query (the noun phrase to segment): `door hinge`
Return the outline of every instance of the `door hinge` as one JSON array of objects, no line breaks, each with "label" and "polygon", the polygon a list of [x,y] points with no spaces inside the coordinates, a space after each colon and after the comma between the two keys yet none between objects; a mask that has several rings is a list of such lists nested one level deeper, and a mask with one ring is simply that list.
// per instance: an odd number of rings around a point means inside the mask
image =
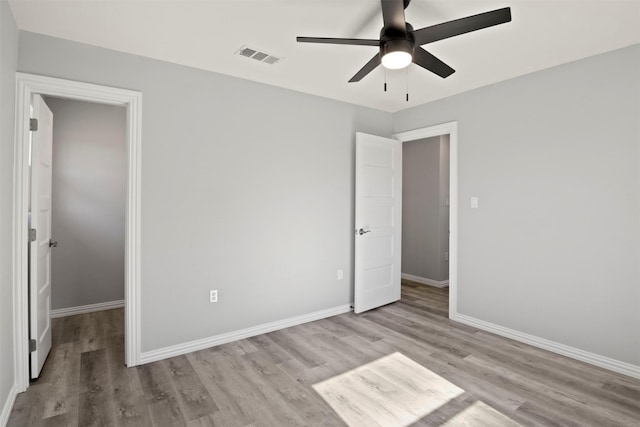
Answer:
[{"label": "door hinge", "polygon": [[29,230],[29,241],[36,241],[37,237],[37,230],[32,228],[30,229]]},{"label": "door hinge", "polygon": [[32,352],[36,351],[37,345],[36,341],[35,339],[31,339],[29,342],[29,351]]},{"label": "door hinge", "polygon": [[38,119],[34,118],[31,118],[29,124],[29,130],[32,131],[37,131],[38,129]]}]

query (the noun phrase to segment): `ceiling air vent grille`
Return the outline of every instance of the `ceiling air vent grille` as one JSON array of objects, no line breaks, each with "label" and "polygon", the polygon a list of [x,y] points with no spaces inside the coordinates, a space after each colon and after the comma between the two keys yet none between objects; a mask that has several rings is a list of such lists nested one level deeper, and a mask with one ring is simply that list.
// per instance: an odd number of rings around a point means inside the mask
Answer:
[{"label": "ceiling air vent grille", "polygon": [[271,65],[278,63],[282,58],[271,55],[263,51],[253,48],[244,45],[234,53],[238,55],[253,59],[257,61],[265,63]]}]

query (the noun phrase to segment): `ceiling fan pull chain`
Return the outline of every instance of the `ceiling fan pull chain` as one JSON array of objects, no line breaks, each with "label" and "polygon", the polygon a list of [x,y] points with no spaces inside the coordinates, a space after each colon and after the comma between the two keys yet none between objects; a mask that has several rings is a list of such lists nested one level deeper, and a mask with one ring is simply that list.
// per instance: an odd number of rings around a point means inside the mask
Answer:
[{"label": "ceiling fan pull chain", "polygon": [[409,75],[408,70],[409,72],[409,67],[407,67],[406,70],[406,102],[410,101],[409,100]]},{"label": "ceiling fan pull chain", "polygon": [[384,92],[387,92],[387,76],[386,67],[384,70]]}]

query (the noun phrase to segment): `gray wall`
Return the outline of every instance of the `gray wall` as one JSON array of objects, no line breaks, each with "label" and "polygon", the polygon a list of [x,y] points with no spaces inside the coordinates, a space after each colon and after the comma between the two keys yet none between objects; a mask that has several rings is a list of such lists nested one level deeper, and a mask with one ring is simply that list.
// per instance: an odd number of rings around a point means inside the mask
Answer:
[{"label": "gray wall", "polygon": [[[457,120],[459,128],[459,226],[459,313],[635,365],[640,365],[640,268],[640,44],[500,83],[394,114],[395,131],[402,131]],[[470,196],[479,196],[479,209],[470,209]]]},{"label": "gray wall", "polygon": [[65,99],[47,98],[46,102],[52,111],[54,119],[53,126],[52,236],[60,244],[52,251],[52,310],[120,300],[124,299],[126,168],[126,108],[117,106],[111,106]]},{"label": "gray wall", "polygon": [[5,0],[0,0],[0,378],[0,412],[4,406],[14,382],[13,337],[13,327],[12,248],[12,218],[13,154],[15,109],[15,73],[17,65],[18,39],[18,32],[9,7]]},{"label": "gray wall", "polygon": [[[226,76],[22,31],[20,35],[19,71],[137,90],[143,92],[142,153],[142,350],[148,351],[345,304],[352,302],[354,133],[359,131],[388,136],[392,134],[392,118],[390,114]],[[208,289],[219,289],[219,303],[208,303]],[[336,269],[344,269],[344,280],[336,280]]]},{"label": "gray wall", "polygon": [[[402,273],[436,281],[448,280],[448,264],[445,260],[444,254],[448,249],[448,217],[444,219],[443,214],[448,211],[445,201],[448,193],[448,155],[442,151],[448,151],[448,146],[439,136],[403,143],[403,197],[402,220]],[[447,163],[443,164],[444,159]]]}]

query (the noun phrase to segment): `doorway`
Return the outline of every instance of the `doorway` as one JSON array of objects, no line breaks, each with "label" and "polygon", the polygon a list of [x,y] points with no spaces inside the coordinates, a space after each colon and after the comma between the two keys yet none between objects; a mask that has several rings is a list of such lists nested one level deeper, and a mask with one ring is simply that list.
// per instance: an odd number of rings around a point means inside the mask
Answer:
[{"label": "doorway", "polygon": [[[117,333],[122,337],[123,310],[98,315],[99,311],[124,308],[124,271],[126,176],[126,109],[122,106],[107,105],[54,97],[35,95],[33,102],[41,107],[33,109],[33,118],[44,125],[32,131],[32,167],[31,190],[32,210],[31,219],[35,218],[33,207],[41,199],[35,194],[47,180],[51,190],[47,198],[51,212],[40,210],[36,221],[50,225],[41,229],[42,224],[32,224],[31,229],[37,229],[38,242],[31,242],[30,259],[30,339],[36,341],[35,349],[31,348],[31,379],[38,377],[50,347],[53,354],[59,345],[80,341],[85,348],[92,348],[99,339],[110,338]],[[47,301],[40,296],[35,300],[36,279],[45,271],[50,278]],[[35,167],[34,159],[42,160],[45,154],[51,154],[45,176],[39,176],[43,168]],[[38,331],[38,323],[51,326],[51,330],[46,333]],[[44,124],[52,119],[52,132],[46,132],[49,127]],[[42,335],[49,335],[47,344],[41,340]],[[47,153],[38,153],[41,147],[48,147]],[[46,239],[43,249],[39,243],[42,237]],[[49,143],[42,144],[42,139],[50,139]],[[50,228],[50,235],[45,236],[46,228]],[[39,258],[33,254],[44,252]],[[46,259],[46,266],[38,265]],[[33,311],[37,305],[38,315]]]},{"label": "doorway", "polygon": [[402,191],[402,279],[432,287],[443,288],[448,286],[449,266],[449,135],[446,135],[403,142]]},{"label": "doorway", "polygon": [[18,393],[25,391],[29,384],[29,367],[28,254],[29,229],[28,224],[29,200],[29,130],[30,106],[33,95],[38,95],[92,102],[100,104],[123,106],[126,110],[126,187],[124,292],[125,310],[125,362],[127,366],[139,365],[140,355],[140,193],[141,93],[133,91],[21,73],[17,73],[16,143],[15,148],[16,167],[14,186],[14,233],[13,237],[14,269],[14,334],[16,354],[14,366]]},{"label": "doorway", "polygon": [[[441,137],[448,138],[448,153],[449,185],[448,206],[440,207],[439,209],[446,207],[448,211],[448,251],[443,249],[442,232],[437,233],[439,241],[434,246],[436,252],[436,259],[432,267],[433,274],[439,274],[440,281],[414,274],[408,274],[403,270],[404,278],[434,286],[449,284],[449,318],[454,320],[457,315],[457,148],[458,144],[457,129],[457,122],[451,122],[396,134],[394,138],[404,143],[419,143],[428,138],[436,138],[439,145],[442,141]],[[440,266],[440,271],[443,264],[448,266],[448,281],[442,280],[443,275],[437,272]],[[438,222],[443,223],[441,213],[438,217]],[[438,162],[444,160],[439,155]],[[439,199],[447,199],[439,194]],[[403,253],[403,268],[405,263]]]},{"label": "doorway", "polygon": [[124,307],[124,251],[126,183],[126,109],[122,107],[46,96],[45,101],[53,113],[52,234],[55,244],[52,255],[52,316],[55,318],[107,309]]}]

